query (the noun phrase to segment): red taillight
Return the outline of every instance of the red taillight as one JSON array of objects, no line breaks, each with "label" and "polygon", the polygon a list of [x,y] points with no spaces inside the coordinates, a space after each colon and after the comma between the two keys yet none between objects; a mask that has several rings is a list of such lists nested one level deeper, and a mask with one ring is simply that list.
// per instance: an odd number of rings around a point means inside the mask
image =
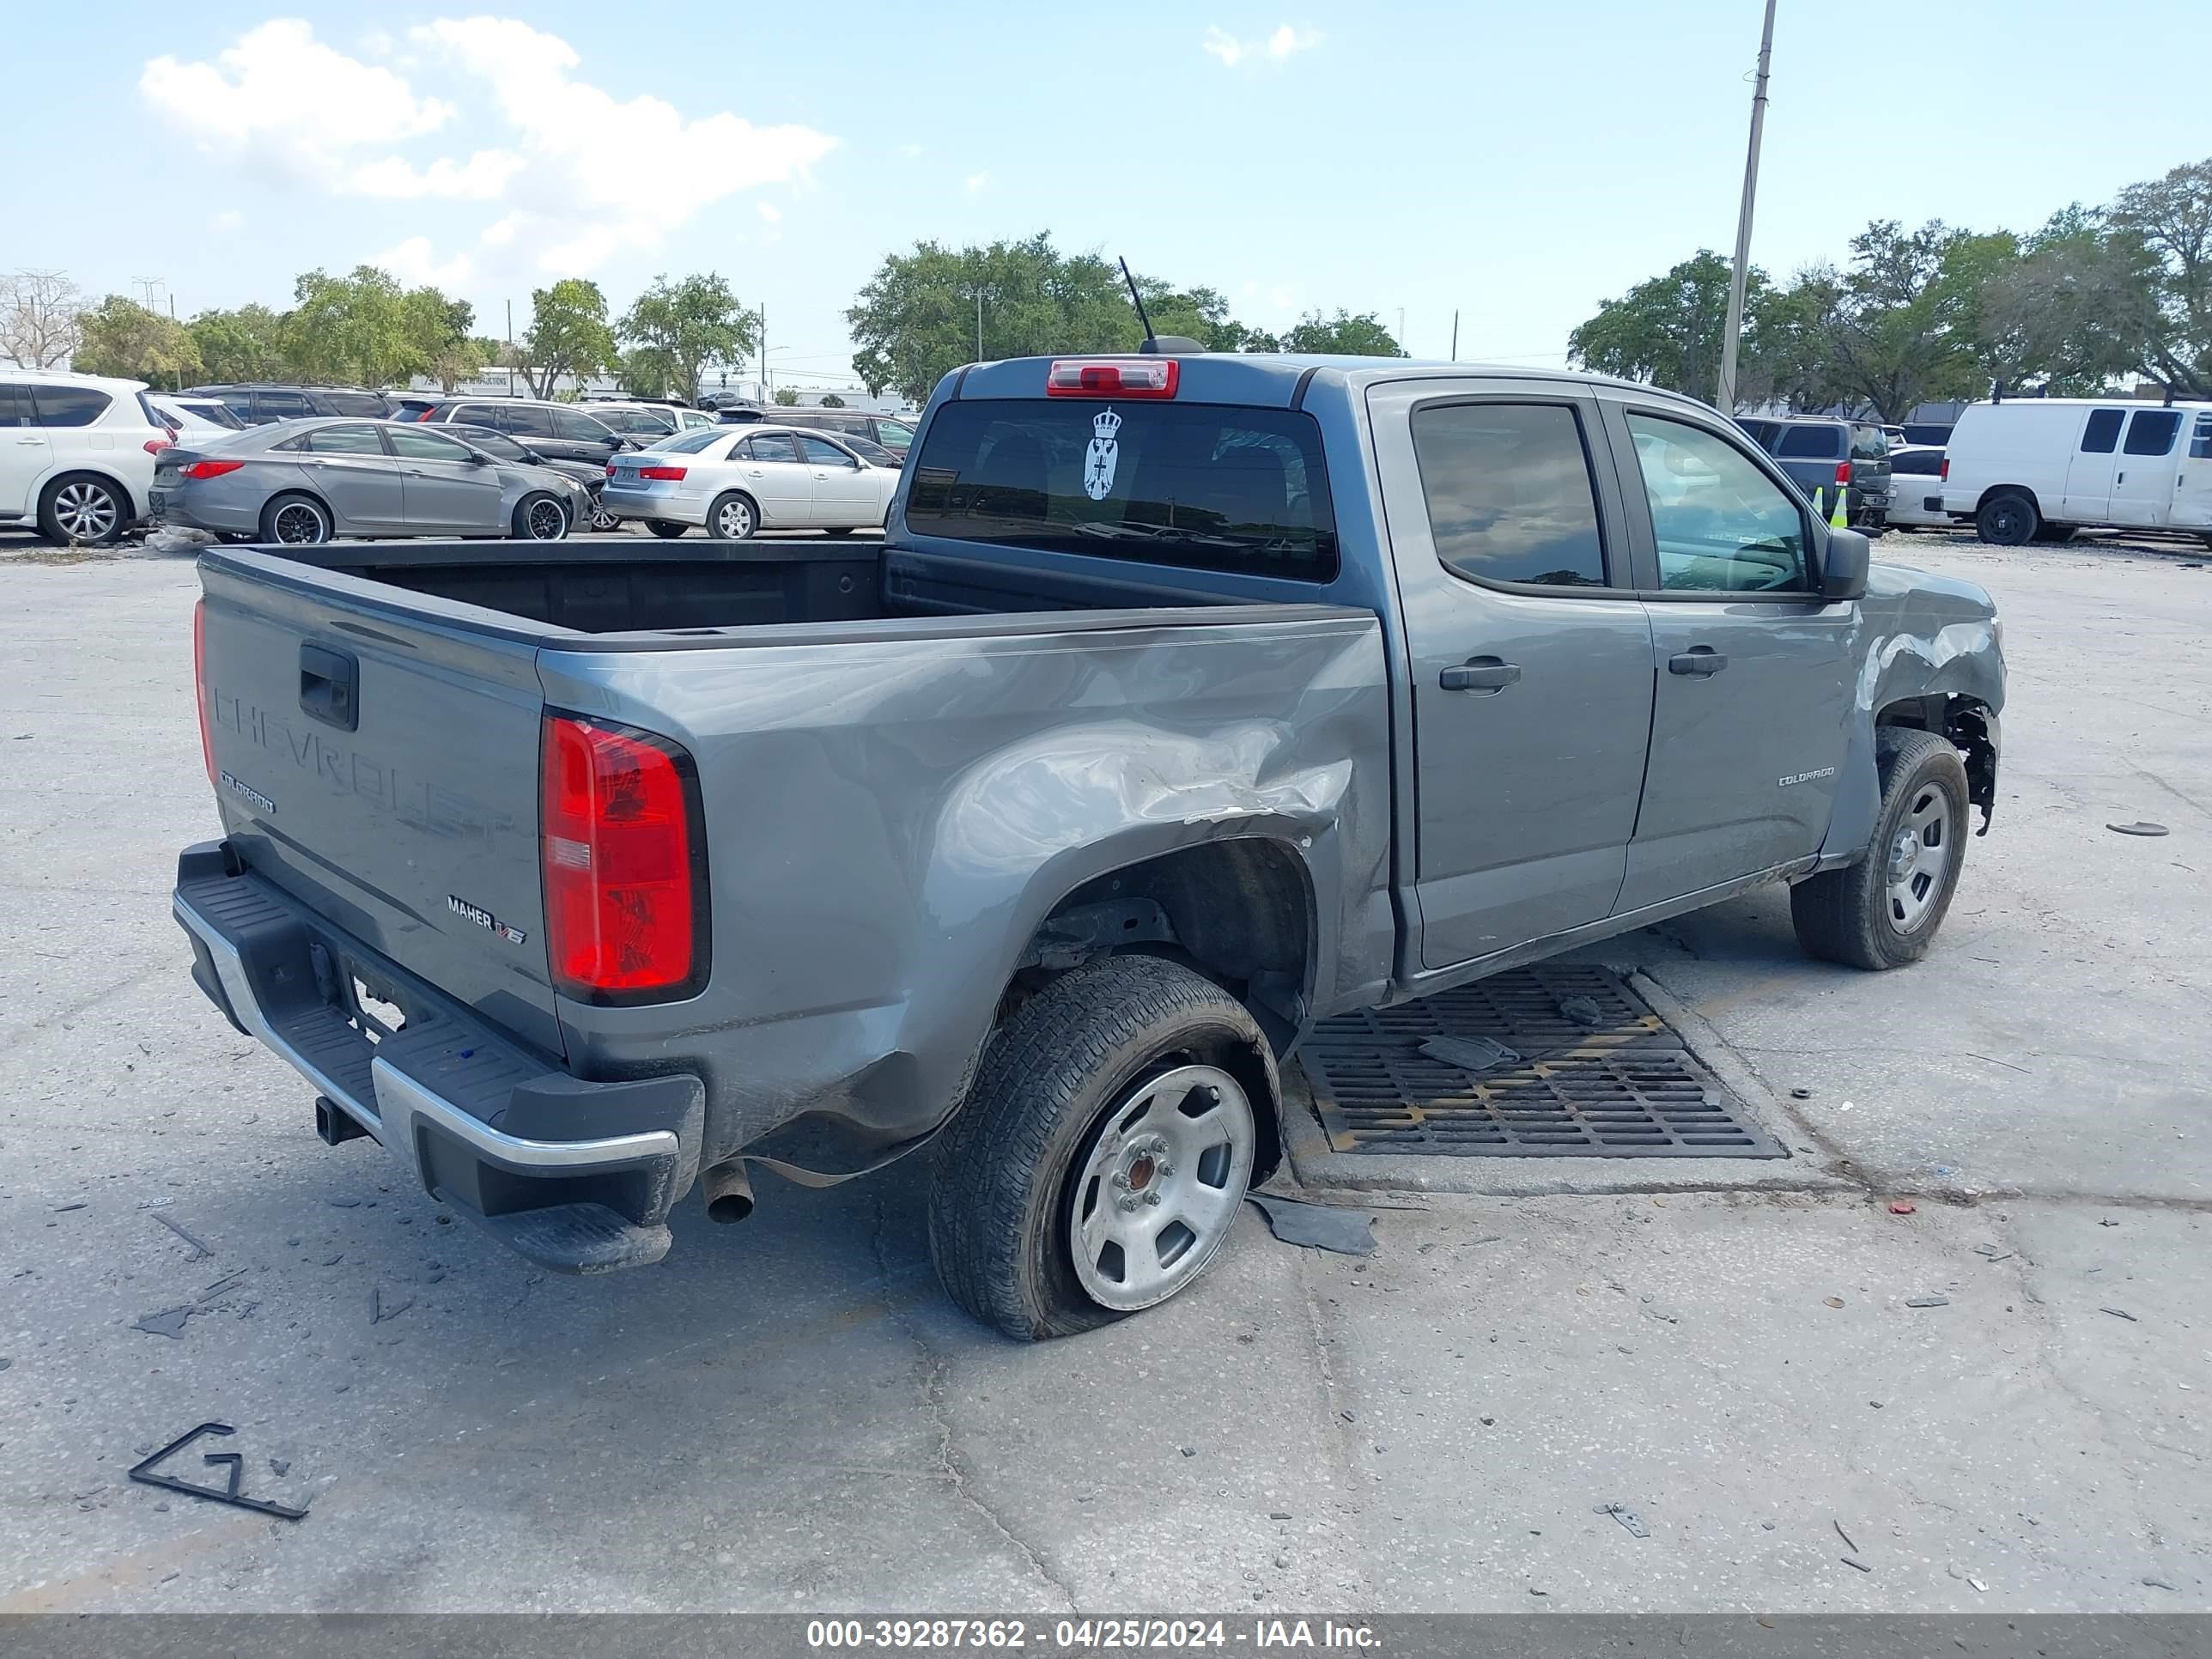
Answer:
[{"label": "red taillight", "polygon": [[[681,466],[647,466],[639,468],[640,478],[663,481],[679,481],[686,477],[687,468]],[[614,472],[611,464],[609,468],[610,477]]]},{"label": "red taillight", "polygon": [[1833,481],[1836,484],[1847,486],[1850,483],[1852,474],[1851,463],[1848,460],[1838,462]]},{"label": "red taillight", "polygon": [[427,408],[418,413],[415,419],[419,423],[430,422],[432,416],[434,411],[434,408]]},{"label": "red taillight", "polygon": [[216,783],[216,773],[212,754],[212,738],[205,668],[204,631],[204,603],[203,599],[196,602],[193,616],[193,645],[195,690],[204,763],[211,787]]},{"label": "red taillight", "polygon": [[1173,398],[1179,381],[1179,364],[1175,359],[1139,358],[1115,360],[1056,360],[1050,364],[1046,391],[1049,397],[1116,397],[1127,398]]},{"label": "red taillight", "polygon": [[179,469],[181,476],[195,479],[206,479],[219,477],[240,469],[246,464],[241,460],[199,459],[188,464]]},{"label": "red taillight", "polygon": [[541,854],[550,962],[554,985],[565,995],[594,1002],[669,1000],[691,994],[704,981],[707,960],[702,852],[693,817],[690,757],[679,748],[650,734],[576,717],[548,715],[544,723],[541,763]]},{"label": "red taillight", "polygon": [[157,455],[165,450],[174,447],[175,434],[172,430],[167,437],[149,439],[142,445],[143,452],[150,455]]},{"label": "red taillight", "polygon": [[617,475],[617,467],[611,461],[605,465],[605,476],[611,478]]},{"label": "red taillight", "polygon": [[1939,472],[1939,482],[1948,482],[1949,465],[1949,460],[1947,454],[1941,462]]}]

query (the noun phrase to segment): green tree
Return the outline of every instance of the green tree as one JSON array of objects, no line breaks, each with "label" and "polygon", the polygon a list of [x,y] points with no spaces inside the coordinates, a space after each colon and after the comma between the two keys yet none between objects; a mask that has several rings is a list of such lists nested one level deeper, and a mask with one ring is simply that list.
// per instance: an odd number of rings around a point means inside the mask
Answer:
[{"label": "green tree", "polygon": [[2095,395],[2118,378],[2150,362],[2157,325],[2155,257],[2134,237],[2111,235],[2103,214],[2072,204],[2021,244],[2021,258],[1989,273],[1975,298],[1972,328],[1974,354],[1992,382],[2009,391],[2034,385],[2055,395]]},{"label": "green tree", "polygon": [[2123,259],[2135,253],[2148,276],[2148,312],[2144,317],[2143,367],[2179,395],[2212,397],[2212,157],[2203,161],[2174,168],[2158,179],[2138,183],[2124,189],[2109,210],[2109,222]]},{"label": "green tree", "polygon": [[186,325],[202,362],[204,375],[210,380],[225,383],[287,379],[293,374],[286,345],[286,318],[282,314],[256,302],[232,310],[209,310],[194,316]]},{"label": "green tree", "polygon": [[731,361],[754,350],[757,338],[755,316],[738,302],[725,279],[712,272],[689,276],[673,284],[662,274],[639,296],[620,321],[619,335],[636,349],[624,359],[688,400],[696,400],[701,372],[708,362]]},{"label": "green tree", "polygon": [[[1572,331],[1568,340],[1569,362],[1598,373],[1644,382],[1711,401],[1717,388],[1730,278],[1730,263],[1709,249],[1701,249],[1662,275],[1637,284],[1619,299],[1602,301],[1596,314]],[[1747,276],[1747,313],[1763,300],[1769,286],[1765,275],[1753,268]]]},{"label": "green tree", "polygon": [[414,301],[393,276],[375,267],[362,264],[343,276],[333,276],[318,269],[301,276],[295,283],[295,306],[286,319],[285,339],[295,371],[310,380],[350,380],[369,386],[392,386],[427,370],[448,332],[437,313],[443,298]]},{"label": "green tree", "polygon": [[203,373],[201,359],[191,334],[176,320],[120,295],[111,295],[82,316],[82,340],[72,359],[74,368],[84,374],[141,380],[174,389]]},{"label": "green tree", "polygon": [[833,392],[824,394],[819,400],[819,406],[827,409],[842,409],[847,407],[846,401],[838,394]]},{"label": "green tree", "polygon": [[1312,355],[1341,355],[1382,357],[1405,357],[1407,354],[1373,313],[1350,314],[1340,307],[1332,317],[1324,318],[1319,311],[1310,312],[1281,337],[1279,349],[1290,353]]},{"label": "green tree", "polygon": [[1896,221],[1877,221],[1850,240],[1850,264],[1840,281],[1841,301],[1830,319],[1829,338],[1832,374],[1848,404],[1866,406],[1883,421],[1901,422],[1921,401],[1978,395],[1978,369],[1964,327],[1966,289],[1947,279],[1948,263],[1971,237],[1936,220],[1910,233]]},{"label": "green tree", "polygon": [[653,348],[641,347],[621,353],[614,369],[623,388],[640,396],[657,398],[671,395],[670,389],[675,379],[666,354]]},{"label": "green tree", "polygon": [[614,365],[619,356],[604,295],[597,284],[586,279],[568,278],[532,292],[532,319],[521,343],[533,392],[540,398],[550,397],[556,381],[564,374],[580,380]]},{"label": "green tree", "polygon": [[776,390],[774,394],[774,402],[780,406],[795,406],[799,402],[799,395],[795,389],[786,387]]}]

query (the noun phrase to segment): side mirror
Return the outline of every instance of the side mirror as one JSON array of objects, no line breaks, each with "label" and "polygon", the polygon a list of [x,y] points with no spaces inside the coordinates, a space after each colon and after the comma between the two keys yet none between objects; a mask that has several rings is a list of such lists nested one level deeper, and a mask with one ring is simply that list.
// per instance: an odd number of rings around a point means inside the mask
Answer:
[{"label": "side mirror", "polygon": [[1870,539],[1862,532],[1846,529],[1830,529],[1827,538],[1822,568],[1821,591],[1824,598],[1832,600],[1854,600],[1863,597],[1867,590],[1871,552]]}]

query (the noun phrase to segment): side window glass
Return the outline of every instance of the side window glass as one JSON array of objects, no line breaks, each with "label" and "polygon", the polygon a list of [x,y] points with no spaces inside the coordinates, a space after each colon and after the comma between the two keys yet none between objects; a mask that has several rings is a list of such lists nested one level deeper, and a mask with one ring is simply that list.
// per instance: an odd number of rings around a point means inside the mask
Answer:
[{"label": "side window glass", "polygon": [[387,428],[393,452],[402,458],[449,462],[466,462],[471,453],[465,446],[449,436],[417,426],[399,425]]},{"label": "side window glass", "polygon": [[28,387],[0,383],[0,428],[33,426],[36,419]]},{"label": "side window glass", "polygon": [[1839,428],[1824,425],[1784,427],[1778,446],[1771,446],[1771,452],[1779,457],[1790,459],[1839,459],[1843,453],[1838,442]]},{"label": "side window glass", "polygon": [[814,465],[851,468],[854,463],[851,456],[837,447],[821,439],[809,436],[802,436],[798,440],[805,461]]},{"label": "side window glass", "polygon": [[2124,453],[2142,456],[2163,456],[2171,453],[2183,418],[2180,410],[2162,409],[2136,412],[2132,417],[2124,447]]},{"label": "side window glass", "polygon": [[780,434],[757,434],[750,440],[750,459],[760,461],[781,462],[797,464],[799,457],[791,435]]},{"label": "side window glass", "polygon": [[1662,587],[1670,591],[1731,592],[1802,592],[1808,591],[1806,520],[1799,504],[1732,445],[1705,429],[1667,418],[1632,411],[1626,414],[1655,526]]},{"label": "side window glass", "polygon": [[564,441],[576,442],[606,442],[611,435],[609,429],[592,417],[565,410],[541,411],[550,416],[556,434]]},{"label": "side window glass", "polygon": [[382,457],[385,453],[375,428],[363,424],[346,423],[315,428],[307,434],[300,447],[310,453],[328,454],[336,453]]},{"label": "side window glass", "polygon": [[37,384],[29,388],[36,411],[37,425],[46,428],[80,428],[90,426],[112,404],[110,395],[89,387],[55,384]]},{"label": "side window glass", "polygon": [[2199,414],[2196,418],[2191,442],[2190,455],[2191,459],[2212,459],[2212,412]]},{"label": "side window glass", "polygon": [[271,422],[307,417],[315,412],[307,398],[298,393],[284,392],[258,393],[261,415]]},{"label": "side window glass", "polygon": [[2085,453],[2111,453],[2115,450],[2124,413],[2119,410],[2099,409],[2092,413],[2086,425],[2080,451]]},{"label": "side window glass", "polygon": [[884,420],[876,423],[878,440],[889,447],[911,446],[914,435],[914,428],[904,422],[892,420]]},{"label": "side window glass", "polygon": [[1564,586],[1603,586],[1606,568],[1591,471],[1577,411],[1563,405],[1480,403],[1429,406],[1415,410],[1410,423],[1433,540],[1440,561],[1455,574],[1480,580]]}]

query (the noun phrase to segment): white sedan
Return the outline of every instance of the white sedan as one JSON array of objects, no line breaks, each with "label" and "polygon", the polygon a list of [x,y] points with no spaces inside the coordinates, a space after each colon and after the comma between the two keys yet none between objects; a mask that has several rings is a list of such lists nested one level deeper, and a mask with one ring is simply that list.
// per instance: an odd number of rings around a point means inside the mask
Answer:
[{"label": "white sedan", "polygon": [[643,520],[656,535],[676,538],[697,525],[718,539],[744,540],[761,529],[819,528],[836,535],[882,525],[901,475],[898,466],[870,460],[860,451],[824,434],[768,425],[711,427],[665,438],[643,451],[619,453],[610,464],[601,501],[606,510],[618,518]]},{"label": "white sedan", "polygon": [[1955,522],[1942,507],[1943,447],[1936,446],[1909,446],[1892,448],[1889,454],[1892,474],[1890,501],[1884,517],[1888,525],[1916,528],[1951,527]]}]

